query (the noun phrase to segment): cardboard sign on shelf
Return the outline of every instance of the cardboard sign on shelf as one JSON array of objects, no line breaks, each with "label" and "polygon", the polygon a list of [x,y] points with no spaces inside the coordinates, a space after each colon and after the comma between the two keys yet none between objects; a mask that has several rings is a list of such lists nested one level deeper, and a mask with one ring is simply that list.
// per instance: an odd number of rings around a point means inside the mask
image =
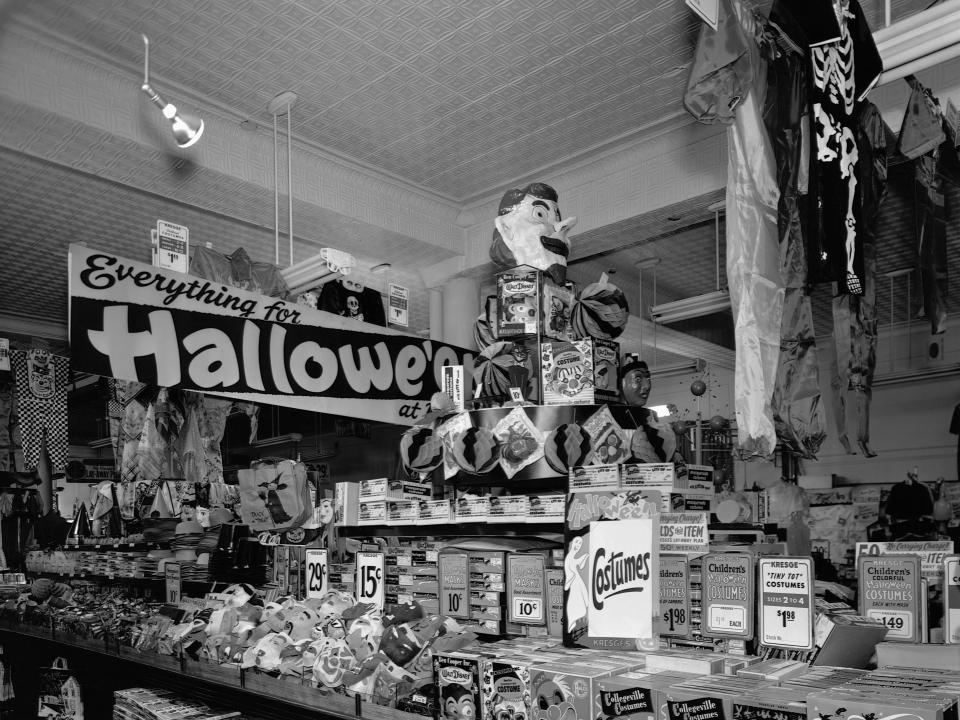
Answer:
[{"label": "cardboard sign on shelf", "polygon": [[660,571],[659,608],[661,619],[660,634],[677,637],[687,637],[690,632],[689,562],[686,556],[661,554],[659,561]]},{"label": "cardboard sign on shelf", "polygon": [[179,604],[182,598],[182,584],[181,565],[176,562],[169,562],[164,564],[165,588],[165,602],[174,605]]},{"label": "cardboard sign on shelf", "polygon": [[813,560],[808,557],[784,557],[759,558],[759,641],[762,645],[793,650],[812,650],[814,646],[814,583]]},{"label": "cardboard sign on shelf", "polygon": [[454,618],[466,619],[470,617],[469,587],[469,555],[465,552],[452,551],[440,553],[438,559],[438,572],[440,603],[440,609],[441,613]]},{"label": "cardboard sign on shelf", "polygon": [[925,541],[858,542],[855,546],[855,563],[859,565],[859,560],[863,555],[878,556],[907,554],[916,556],[920,559],[922,576],[931,581],[940,582],[942,578],[943,568],[943,562],[946,556],[954,552],[954,544],[952,540],[929,540]]},{"label": "cardboard sign on shelf", "polygon": [[507,557],[508,563],[508,620],[512,622],[528,625],[546,625],[546,611],[545,562],[543,555],[534,554],[528,555],[511,552]]},{"label": "cardboard sign on shelf", "polygon": [[702,563],[703,634],[713,636],[749,638],[753,637],[755,574],[753,557],[746,553],[717,553],[704,556]]},{"label": "cardboard sign on shelf", "polygon": [[309,548],[305,550],[304,575],[304,586],[307,599],[316,599],[324,596],[328,590],[328,549]]},{"label": "cardboard sign on shelf", "polygon": [[960,643],[960,555],[948,555],[943,559],[944,569],[943,599],[944,607],[943,632],[944,643],[955,644]]},{"label": "cardboard sign on shelf", "polygon": [[361,603],[371,603],[381,612],[384,608],[385,599],[384,570],[385,559],[383,552],[357,552],[356,557],[356,593],[357,601]]},{"label": "cardboard sign on shelf", "polygon": [[861,615],[883,622],[887,629],[886,641],[920,642],[921,633],[920,603],[926,601],[921,592],[921,561],[917,556],[903,555],[880,556],[876,555],[861,555],[858,564],[859,611]]}]

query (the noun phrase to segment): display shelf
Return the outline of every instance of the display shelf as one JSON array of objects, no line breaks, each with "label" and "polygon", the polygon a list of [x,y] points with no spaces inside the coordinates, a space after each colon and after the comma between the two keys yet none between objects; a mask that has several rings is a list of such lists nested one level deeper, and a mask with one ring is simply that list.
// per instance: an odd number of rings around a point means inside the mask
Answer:
[{"label": "display shelf", "polygon": [[526,536],[548,534],[563,534],[563,522],[547,523],[511,523],[477,522],[475,523],[459,523],[428,525],[373,525],[338,527],[338,531],[341,535],[349,537],[378,536],[466,536],[472,537],[485,536]]},{"label": "display shelf", "polygon": [[170,543],[148,542],[115,542],[105,541],[107,542],[75,544],[66,544],[58,549],[66,551],[85,551],[108,550],[145,551],[161,548]]},{"label": "display shelf", "polygon": [[98,662],[113,661],[122,665],[128,663],[154,671],[159,671],[189,683],[199,693],[203,688],[229,692],[220,695],[220,704],[236,704],[241,698],[235,693],[240,692],[282,704],[286,708],[311,713],[309,717],[354,720],[361,718],[376,720],[423,720],[421,716],[381,706],[339,694],[325,688],[315,688],[308,683],[289,676],[275,676],[252,669],[245,670],[234,664],[220,664],[193,660],[186,656],[168,656],[150,652],[140,652],[130,647],[120,646],[108,639],[89,639],[20,624],[13,626],[7,620],[0,624],[0,638],[10,637],[30,641],[39,640],[66,650],[76,650],[94,655]]},{"label": "display shelf", "polygon": [[[87,573],[61,573],[45,571],[27,571],[27,575],[31,577],[47,577],[53,579],[70,579],[90,581],[133,583],[144,584],[163,583],[165,579],[164,575],[135,577],[119,575],[111,575]],[[232,583],[225,581],[209,580],[181,579],[183,585],[192,587],[203,586],[228,585]]]}]

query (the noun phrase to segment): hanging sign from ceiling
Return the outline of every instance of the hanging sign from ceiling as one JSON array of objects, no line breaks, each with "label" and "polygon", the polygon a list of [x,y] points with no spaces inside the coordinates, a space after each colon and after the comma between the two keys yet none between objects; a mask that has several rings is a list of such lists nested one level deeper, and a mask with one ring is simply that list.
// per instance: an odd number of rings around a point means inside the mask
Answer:
[{"label": "hanging sign from ceiling", "polygon": [[473,355],[464,349],[379,327],[372,333],[370,325],[317,310],[72,244],[69,253],[70,283],[70,330],[72,365],[75,370],[120,379],[205,392],[221,396],[333,414],[410,425],[427,412],[430,397],[441,389],[443,366],[464,364],[466,373],[472,372]]}]

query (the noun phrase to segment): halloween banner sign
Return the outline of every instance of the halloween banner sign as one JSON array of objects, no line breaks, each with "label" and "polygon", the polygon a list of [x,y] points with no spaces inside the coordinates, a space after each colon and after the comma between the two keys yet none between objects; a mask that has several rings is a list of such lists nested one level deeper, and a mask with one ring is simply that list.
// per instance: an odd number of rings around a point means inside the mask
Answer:
[{"label": "halloween banner sign", "polygon": [[463,364],[469,377],[474,356],[464,349],[379,327],[372,333],[369,325],[322,311],[72,244],[69,251],[70,339],[74,370],[126,380],[205,392],[221,396],[333,414],[410,425],[427,412],[430,397],[441,388],[443,366]]}]

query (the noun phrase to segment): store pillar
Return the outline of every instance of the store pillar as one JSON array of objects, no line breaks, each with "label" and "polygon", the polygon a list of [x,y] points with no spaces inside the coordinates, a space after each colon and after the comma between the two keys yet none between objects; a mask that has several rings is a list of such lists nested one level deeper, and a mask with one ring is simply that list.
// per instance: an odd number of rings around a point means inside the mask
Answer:
[{"label": "store pillar", "polygon": [[[439,314],[442,319],[442,341],[462,348],[475,349],[474,325],[480,309],[479,294],[479,284],[475,278],[459,277],[448,280],[443,286],[441,307]],[[433,338],[434,316],[434,295],[431,291],[431,335]]]}]

